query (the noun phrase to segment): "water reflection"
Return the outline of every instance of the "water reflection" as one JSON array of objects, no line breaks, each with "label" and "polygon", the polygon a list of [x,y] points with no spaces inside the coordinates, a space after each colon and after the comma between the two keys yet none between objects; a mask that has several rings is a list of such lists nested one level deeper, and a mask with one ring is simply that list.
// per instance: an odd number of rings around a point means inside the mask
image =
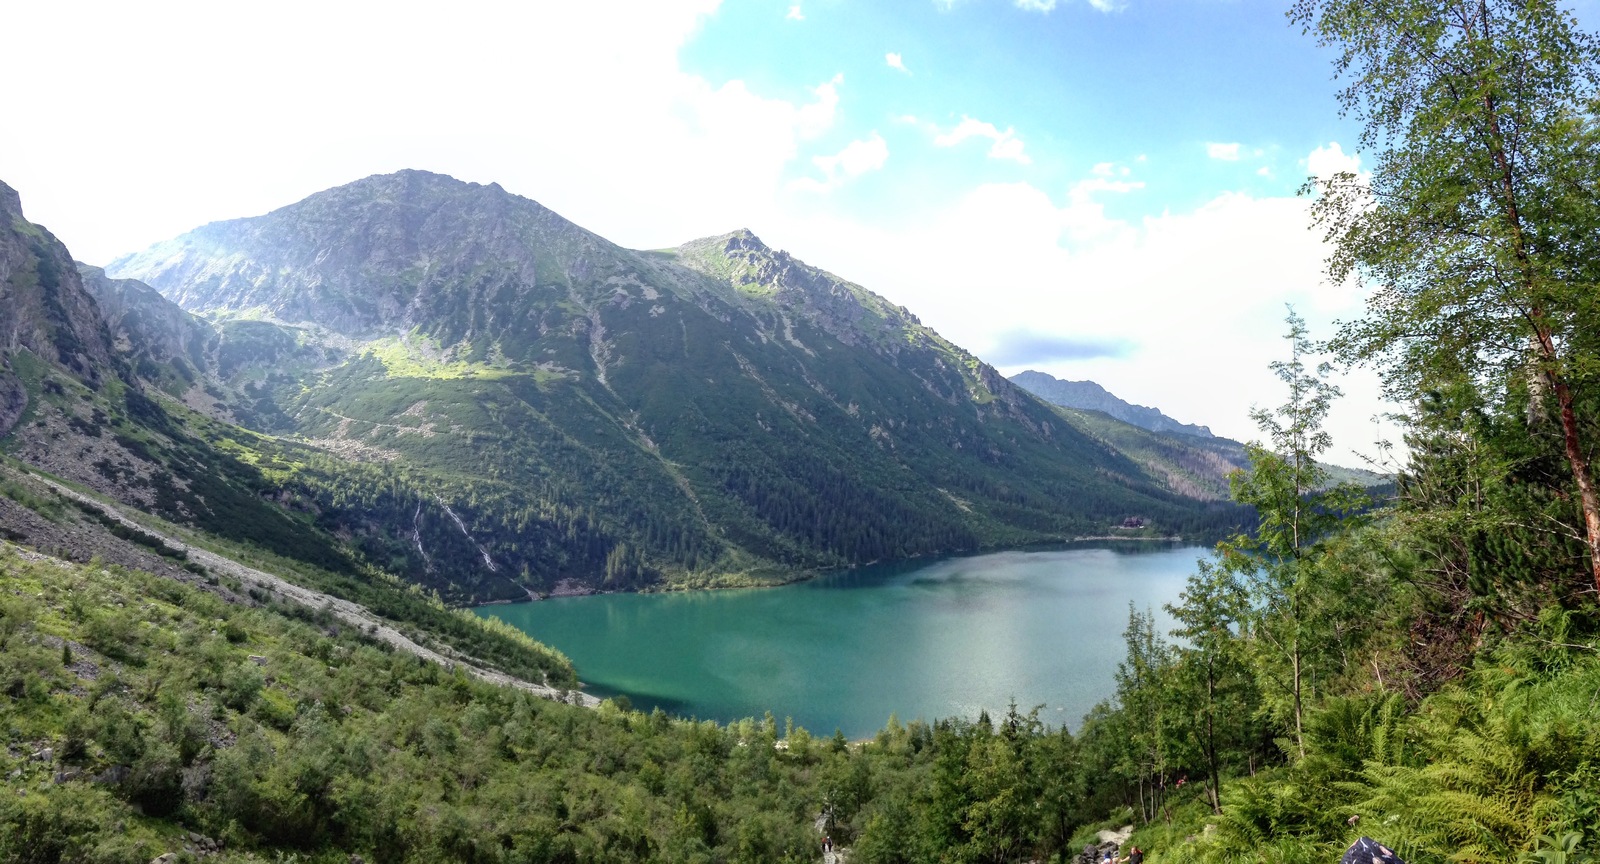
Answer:
[{"label": "water reflection", "polygon": [[1158,626],[1170,627],[1160,605],[1175,601],[1203,548],[1140,544],[1106,544],[1002,553],[863,568],[780,588],[686,594],[606,595],[483,608],[572,656],[582,678],[598,696],[627,694],[635,707],[726,721],[771,711],[825,735],[837,727],[854,737],[872,734],[894,712],[903,720],[1001,712],[1013,698],[1024,710],[1043,702],[1047,721],[1075,725],[1092,704],[1111,692],[1130,603],[1157,611]]}]

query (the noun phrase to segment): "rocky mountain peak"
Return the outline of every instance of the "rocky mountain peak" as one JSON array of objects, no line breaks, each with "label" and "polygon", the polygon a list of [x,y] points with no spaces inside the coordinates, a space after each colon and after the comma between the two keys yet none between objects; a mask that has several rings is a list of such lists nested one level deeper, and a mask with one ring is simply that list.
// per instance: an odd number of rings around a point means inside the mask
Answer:
[{"label": "rocky mountain peak", "polygon": [[13,218],[21,218],[23,214],[19,195],[17,191],[4,182],[0,180],[0,214]]},{"label": "rocky mountain peak", "polygon": [[759,252],[770,252],[774,251],[764,243],[754,232],[747,228],[740,228],[726,235],[725,249],[732,251],[736,249]]},{"label": "rocky mountain peak", "polygon": [[539,207],[536,202],[508,194],[498,183],[482,184],[460,180],[449,175],[417,169],[404,169],[393,173],[372,175],[346,184],[316,193],[295,204],[288,205],[280,210],[289,210],[311,206],[324,202],[339,203],[362,199],[379,200],[426,205],[430,198],[442,196],[472,196],[482,203],[500,199],[515,199]]},{"label": "rocky mountain peak", "polygon": [[214,223],[110,263],[105,270],[112,277],[140,279],[193,313],[263,313],[288,323],[310,322],[343,334],[365,337],[420,328],[450,344],[500,330],[519,299],[542,284],[560,281],[617,248],[529,199],[506,192],[496,184],[482,185],[427,171],[408,170],[364,178],[314,195],[261,216]]},{"label": "rocky mountain peak", "polygon": [[730,233],[692,241],[675,250],[681,264],[733,286],[746,296],[769,299],[791,314],[805,318],[847,345],[870,341],[907,327],[920,326],[920,321],[908,311],[865,289],[802,261],[784,250],[771,248],[747,228]]}]

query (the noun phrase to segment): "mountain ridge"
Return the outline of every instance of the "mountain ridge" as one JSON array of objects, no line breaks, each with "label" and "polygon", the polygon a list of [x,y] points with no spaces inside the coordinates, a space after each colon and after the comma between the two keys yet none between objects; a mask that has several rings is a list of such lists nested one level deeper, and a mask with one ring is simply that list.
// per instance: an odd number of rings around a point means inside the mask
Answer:
[{"label": "mountain ridge", "polygon": [[1172,418],[1155,408],[1126,402],[1093,381],[1073,381],[1058,379],[1051,375],[1033,370],[1026,370],[1010,377],[1011,381],[1051,403],[1070,408],[1100,411],[1125,422],[1154,432],[1183,434],[1201,438],[1215,437],[1208,427],[1196,424],[1185,424]]},{"label": "mountain ridge", "polygon": [[1129,516],[1140,516],[1170,535],[1216,530],[1229,519],[1166,487],[1164,479],[1065,420],[970,353],[940,337],[902,306],[768,246],[747,229],[695,240],[670,250],[626,250],[517,195],[425,171],[368,177],[256,217],[218,222],[112,262],[109,276],[139,279],[209,321],[221,336],[215,355],[246,360],[212,390],[250,393],[242,422],[278,437],[260,447],[310,447],[339,459],[279,455],[329,528],[347,535],[365,555],[455,598],[497,599],[570,582],[614,588],[758,578],[901,557],[1100,535]]}]

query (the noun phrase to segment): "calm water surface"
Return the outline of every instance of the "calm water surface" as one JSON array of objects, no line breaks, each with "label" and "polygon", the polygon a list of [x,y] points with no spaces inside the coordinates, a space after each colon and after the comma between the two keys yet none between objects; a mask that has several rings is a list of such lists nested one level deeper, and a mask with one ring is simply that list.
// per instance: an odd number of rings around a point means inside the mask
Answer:
[{"label": "calm water surface", "polygon": [[725,721],[771,712],[823,735],[839,728],[853,738],[870,736],[894,713],[902,720],[1002,713],[1013,698],[1024,710],[1043,702],[1042,720],[1075,727],[1094,703],[1111,695],[1130,603],[1154,609],[1163,634],[1172,624],[1160,606],[1176,600],[1203,547],[1110,545],[1013,552],[864,568],[778,588],[685,593],[596,595],[480,608],[479,614],[497,616],[570,656],[588,690],[601,695],[626,694],[637,707]]}]

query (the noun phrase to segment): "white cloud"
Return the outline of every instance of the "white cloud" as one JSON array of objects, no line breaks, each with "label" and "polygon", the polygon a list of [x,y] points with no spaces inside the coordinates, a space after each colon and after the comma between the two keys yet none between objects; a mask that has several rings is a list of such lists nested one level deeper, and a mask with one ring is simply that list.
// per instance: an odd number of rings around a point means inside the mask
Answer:
[{"label": "white cloud", "polygon": [[[1274,405],[1283,397],[1266,364],[1282,357],[1284,302],[1293,302],[1318,337],[1331,335],[1334,319],[1359,316],[1365,295],[1355,287],[1326,285],[1321,266],[1328,251],[1308,221],[1309,200],[1293,196],[1219,195],[1196,209],[1133,220],[1116,217],[1106,205],[1145,186],[1126,164],[1100,163],[1058,195],[1026,183],[986,184],[929,209],[912,224],[888,228],[843,217],[797,221],[762,237],[912,309],[932,328],[983,356],[1002,357],[1018,329],[1068,338],[1127,339],[1134,344],[1126,355],[1030,364],[1061,377],[1095,380],[1125,400],[1156,406],[1182,421],[1209,424],[1215,433],[1248,440],[1258,436],[1247,415],[1253,404]],[[1338,381],[1348,395],[1336,404],[1327,424],[1336,438],[1336,462],[1361,464],[1352,451],[1372,452],[1373,415],[1385,410],[1374,377],[1364,372]],[[1320,164],[1339,152],[1330,144],[1313,160]]]},{"label": "white cloud", "polygon": [[1241,144],[1236,142],[1229,143],[1209,142],[1205,145],[1208,158],[1226,161],[1239,161],[1241,154]]},{"label": "white cloud", "polygon": [[1105,209],[1098,196],[1105,194],[1126,194],[1146,188],[1144,182],[1130,179],[1131,171],[1127,166],[1105,162],[1094,165],[1090,176],[1072,185],[1067,192],[1067,206],[1061,210],[1062,230],[1070,244],[1080,245],[1105,242],[1117,236],[1125,236],[1130,226],[1106,216]]},{"label": "white cloud", "polygon": [[[1050,13],[1058,4],[1058,0],[1014,0],[1014,4],[1018,9],[1043,13]],[[1098,11],[1105,12],[1111,12],[1120,9],[1123,4],[1114,0],[1088,0],[1089,4]]]},{"label": "white cloud", "polygon": [[991,158],[1014,161],[1024,165],[1031,164],[1032,160],[1025,152],[1023,141],[1017,137],[1013,128],[1009,127],[1003,131],[999,130],[991,123],[980,121],[964,115],[962,121],[949,131],[941,131],[935,126],[934,145],[938,147],[952,147],[974,137],[987,139],[992,143],[987,155]]},{"label": "white cloud", "polygon": [[1269,166],[1261,166],[1256,172],[1257,175],[1268,179],[1274,178],[1274,174],[1272,170]]},{"label": "white cloud", "polygon": [[799,121],[796,127],[803,137],[814,137],[832,126],[839,101],[838,87],[844,83],[843,73],[838,73],[831,79],[816,87],[812,91],[816,101],[799,109],[797,113]]},{"label": "white cloud", "polygon": [[819,168],[824,176],[822,182],[811,178],[800,178],[790,184],[791,188],[815,191],[826,191],[836,187],[849,179],[883,167],[889,155],[887,143],[878,132],[874,131],[867,138],[850,142],[838,153],[813,157],[811,162]]},{"label": "white cloud", "polygon": [[885,61],[888,66],[910,75],[910,71],[904,64],[901,53],[890,52],[885,54]]},{"label": "white cloud", "polygon": [[[100,129],[147,130],[163,98],[205,107],[205,122],[182,135],[132,134],[114,149],[93,143],[94,136],[0,135],[0,176],[20,190],[29,216],[51,227],[81,259],[97,263],[214,220],[266,212],[319,190],[379,172],[411,167],[443,172],[467,180],[499,183],[623,244],[651,248],[770,219],[807,143],[835,127],[844,79],[825,80],[801,98],[774,98],[736,80],[710,80],[681,70],[679,52],[717,6],[717,0],[657,0],[632,4],[624,15],[606,3],[468,5],[450,15],[373,15],[364,6],[283,0],[270,16],[193,0],[158,16],[122,3],[103,6],[95,27],[84,31],[72,7],[50,3],[0,7],[0,31],[37,34],[8,47],[7,60],[30,68],[52,68],[49,86],[19,90],[10,108],[62,129],[91,117]],[[93,63],[61,64],[68,54],[95,58]],[[392,63],[398,51],[413,61]]]},{"label": "white cloud", "polygon": [[1329,144],[1316,148],[1303,162],[1311,175],[1320,179],[1328,179],[1339,173],[1361,174],[1361,161],[1358,154],[1345,154],[1339,142],[1330,142]]},{"label": "white cloud", "polygon": [[794,4],[789,7],[785,18],[788,20],[801,21],[806,20],[800,4]]}]

